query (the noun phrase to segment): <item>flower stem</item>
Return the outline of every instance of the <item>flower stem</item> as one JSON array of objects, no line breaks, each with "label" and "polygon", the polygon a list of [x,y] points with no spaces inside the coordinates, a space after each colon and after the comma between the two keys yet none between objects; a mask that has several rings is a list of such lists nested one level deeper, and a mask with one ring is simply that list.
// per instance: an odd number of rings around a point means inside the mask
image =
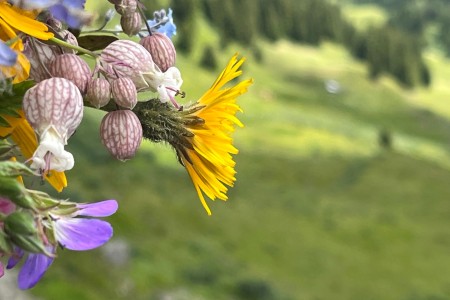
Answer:
[{"label": "flower stem", "polygon": [[146,26],[148,32],[151,37],[152,34],[151,28],[148,23],[144,12],[141,6],[141,1],[138,1],[138,3],[137,8]]},{"label": "flower stem", "polygon": [[85,54],[92,56],[93,58],[97,58],[98,56],[98,54],[84,48],[80,47],[76,45],[73,45],[69,43],[54,37],[49,40],[63,47],[69,48]]}]

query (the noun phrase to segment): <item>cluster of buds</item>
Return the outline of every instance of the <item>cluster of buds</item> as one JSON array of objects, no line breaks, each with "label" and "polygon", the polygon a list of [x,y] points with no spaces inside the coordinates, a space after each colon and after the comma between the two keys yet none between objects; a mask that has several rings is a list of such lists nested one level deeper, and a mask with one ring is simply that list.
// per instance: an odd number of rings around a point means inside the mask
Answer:
[{"label": "cluster of buds", "polygon": [[[164,33],[158,32],[171,19],[162,11],[155,12],[154,31],[149,27],[148,36],[142,37],[139,43],[127,40],[118,40],[106,46],[97,58],[97,64],[92,72],[86,62],[72,48],[42,43],[36,39],[29,38],[26,43],[26,51],[32,66],[30,77],[38,84],[26,93],[23,103],[25,115],[40,139],[40,143],[32,158],[31,167],[46,175],[50,170],[63,171],[71,169],[74,165],[73,155],[63,149],[68,140],[80,123],[83,115],[83,98],[95,108],[108,111],[100,126],[100,136],[103,143],[112,155],[120,160],[127,160],[134,156],[142,141],[142,125],[132,110],[138,102],[138,92],[151,91],[157,93],[161,102],[171,102],[176,109],[182,108],[174,98],[179,95],[182,82],[180,71],[175,67],[176,51],[171,39]],[[142,30],[141,3],[135,0],[111,0],[116,10],[121,16],[121,23],[125,34],[134,35]],[[46,23],[69,45],[78,46],[77,38],[68,31],[63,29],[62,23],[50,17]],[[112,99],[116,106],[108,105]]]},{"label": "cluster of buds", "polygon": [[107,0],[114,5],[116,12],[121,15],[120,22],[123,32],[130,36],[136,35],[140,32],[143,25],[143,20],[141,16],[140,9],[140,2],[133,0]]},{"label": "cluster of buds", "polygon": [[[111,225],[107,222],[96,218],[109,216],[116,212],[118,206],[116,200],[108,200],[96,203],[78,203],[54,199],[45,193],[27,189],[17,180],[16,176],[33,175],[33,171],[21,163],[9,161],[0,161],[0,257],[7,257],[7,270],[15,267],[20,260],[25,256],[25,261],[19,273],[18,282],[19,288],[26,289],[33,287],[44,274],[55,258],[58,246],[69,250],[82,251],[96,248],[104,244],[112,237],[113,231]],[[4,271],[4,266],[0,261],[0,278]]]}]

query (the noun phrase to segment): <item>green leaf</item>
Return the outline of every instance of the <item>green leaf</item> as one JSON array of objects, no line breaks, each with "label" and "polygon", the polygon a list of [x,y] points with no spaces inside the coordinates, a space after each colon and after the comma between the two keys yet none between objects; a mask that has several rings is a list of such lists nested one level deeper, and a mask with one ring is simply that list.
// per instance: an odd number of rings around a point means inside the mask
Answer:
[{"label": "green leaf", "polygon": [[[0,116],[0,127],[9,128],[10,126],[10,125],[4,118]],[[3,112],[1,108],[0,109],[0,114],[8,114],[4,112]]]},{"label": "green leaf", "polygon": [[[11,91],[3,92],[0,96],[0,114],[10,115],[11,116],[18,117],[17,110],[22,107],[22,103],[23,97],[28,89],[35,85],[34,81],[29,80],[16,84],[14,84]],[[0,121],[0,126],[5,127],[3,122],[2,124],[3,118]]]},{"label": "green leaf", "polygon": [[109,35],[87,35],[79,37],[78,36],[78,40],[79,46],[80,46],[91,51],[100,50],[104,49],[107,46],[118,39],[117,37]]}]

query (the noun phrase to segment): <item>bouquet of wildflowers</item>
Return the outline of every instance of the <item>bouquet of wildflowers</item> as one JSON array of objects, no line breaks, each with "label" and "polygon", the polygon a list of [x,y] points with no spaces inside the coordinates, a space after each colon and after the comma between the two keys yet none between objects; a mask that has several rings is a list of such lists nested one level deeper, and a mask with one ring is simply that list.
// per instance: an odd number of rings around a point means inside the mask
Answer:
[{"label": "bouquet of wildflowers", "polygon": [[[37,283],[57,256],[58,248],[80,251],[94,249],[106,243],[113,235],[113,227],[101,218],[114,214],[118,208],[117,200],[106,200],[94,203],[83,203],[58,199],[44,192],[27,187],[23,177],[37,177],[48,182],[58,193],[68,186],[65,172],[76,168],[76,157],[65,149],[71,136],[83,120],[84,109],[97,109],[105,112],[99,128],[99,136],[106,149],[114,158],[125,161],[134,156],[144,138],[154,142],[165,142],[173,147],[181,164],[187,171],[207,213],[212,214],[204,198],[227,200],[227,186],[232,186],[235,180],[234,156],[238,151],[232,144],[231,134],[241,123],[235,115],[240,109],[236,102],[237,97],[246,92],[252,80],[245,80],[226,88],[227,83],[239,76],[244,59],[234,55],[212,86],[195,102],[183,105],[178,101],[186,95],[182,90],[182,72],[175,66],[176,51],[171,38],[176,32],[171,9],[155,11],[153,19],[147,21],[143,4],[137,0],[108,0],[120,16],[121,31],[134,39],[120,39],[115,32],[105,35],[103,29],[113,14],[108,12],[103,26],[96,30],[82,31],[94,17],[84,9],[85,0],[68,1],[64,0],[0,0],[0,255],[0,276],[23,260],[18,277],[18,288],[29,289]],[[154,92],[154,98],[138,102],[140,92]],[[89,56],[95,60],[95,65],[91,68],[84,59]]]}]

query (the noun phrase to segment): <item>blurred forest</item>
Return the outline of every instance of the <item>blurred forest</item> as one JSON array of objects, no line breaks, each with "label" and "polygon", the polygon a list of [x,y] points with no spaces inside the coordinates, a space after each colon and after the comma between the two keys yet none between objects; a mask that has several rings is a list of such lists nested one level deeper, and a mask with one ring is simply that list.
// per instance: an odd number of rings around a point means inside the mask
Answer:
[{"label": "blurred forest", "polygon": [[[427,28],[432,25],[438,26],[438,37],[446,51],[450,54],[450,40],[446,30],[450,22],[450,16],[443,7],[449,3],[445,0],[419,1],[380,1],[390,14],[389,21],[381,26],[369,28],[363,31],[357,29],[343,17],[339,4],[324,0],[256,0],[232,0],[228,1],[212,0],[181,0],[173,2],[176,17],[179,21],[181,37],[177,46],[182,50],[189,51],[196,35],[183,33],[193,32],[195,15],[200,12],[207,16],[208,20],[220,33],[223,46],[232,41],[248,46],[254,46],[256,51],[255,41],[261,37],[273,41],[283,39],[315,45],[319,45],[324,40],[334,41],[343,45],[357,58],[366,62],[373,79],[384,73],[390,74],[406,87],[412,87],[420,85],[428,86],[431,81],[431,74],[422,56],[422,49],[426,47],[425,34]],[[363,3],[377,3],[377,1],[354,0]]]},{"label": "blurred forest", "polygon": [[[99,141],[98,128],[102,115],[90,109],[85,109],[85,119],[68,146],[77,161],[74,170],[68,173],[69,188],[59,196],[82,202],[114,198],[119,201],[120,211],[110,219],[116,233],[110,243],[100,249],[85,253],[64,251],[32,293],[40,299],[97,300],[125,299],[148,300],[358,300],[362,299],[405,300],[450,300],[450,205],[447,197],[450,193],[450,90],[450,39],[446,29],[450,23],[450,1],[432,0],[147,0],[148,16],[156,9],[172,7],[176,28],[177,66],[182,73],[187,102],[200,97],[212,83],[230,57],[237,51],[247,57],[242,78],[254,77],[255,83],[238,101],[244,113],[237,115],[246,126],[236,131],[235,143],[240,152],[236,157],[237,183],[229,192],[229,202],[209,202],[213,213],[210,218],[205,214],[184,168],[178,164],[175,153],[166,145],[144,142],[136,157],[124,164],[111,158]],[[108,1],[89,1],[91,10],[102,13],[111,7]],[[109,26],[114,28],[117,18]]]}]

